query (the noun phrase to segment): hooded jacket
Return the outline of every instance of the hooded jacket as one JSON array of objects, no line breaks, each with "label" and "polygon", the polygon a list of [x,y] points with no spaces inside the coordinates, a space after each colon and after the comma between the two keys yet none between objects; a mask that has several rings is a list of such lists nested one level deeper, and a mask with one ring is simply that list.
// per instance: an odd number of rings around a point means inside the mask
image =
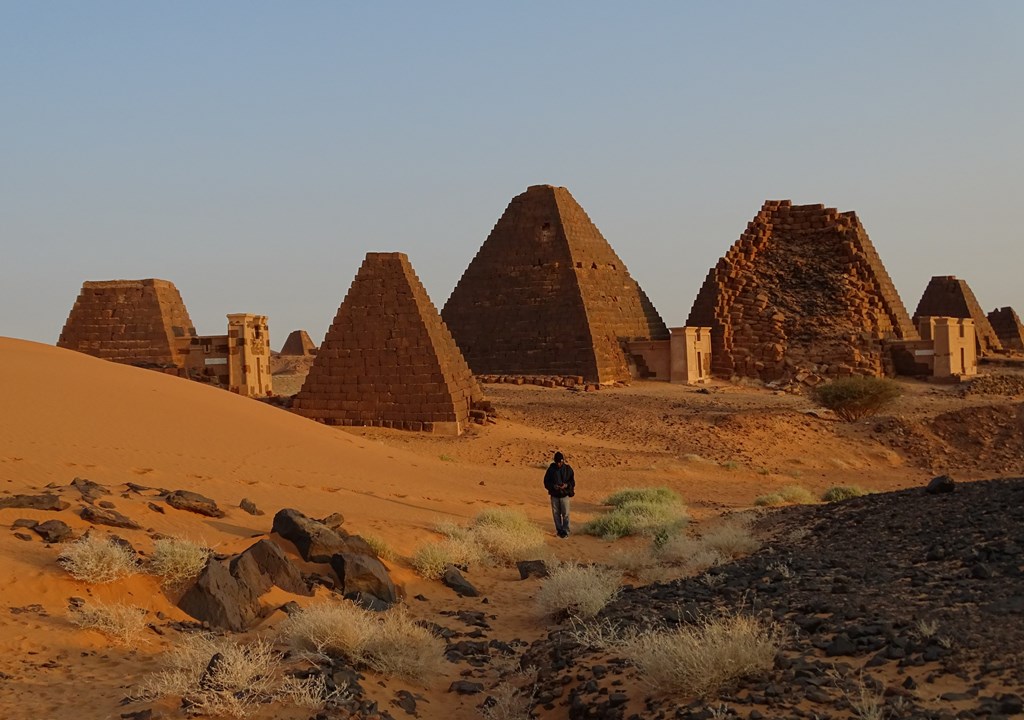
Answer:
[{"label": "hooded jacket", "polygon": [[560,468],[556,463],[552,462],[549,466],[545,474],[544,481],[544,486],[551,497],[557,498],[572,497],[574,494],[575,482],[573,469],[564,461]]}]

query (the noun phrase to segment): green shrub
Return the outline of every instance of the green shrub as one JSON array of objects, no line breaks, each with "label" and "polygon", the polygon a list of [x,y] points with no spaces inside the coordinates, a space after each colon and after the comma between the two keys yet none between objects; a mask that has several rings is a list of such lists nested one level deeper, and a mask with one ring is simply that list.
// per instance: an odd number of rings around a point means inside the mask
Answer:
[{"label": "green shrub", "polygon": [[901,395],[903,390],[893,381],[885,378],[854,376],[839,379],[815,387],[812,392],[813,399],[822,406],[832,410],[843,420],[852,421],[875,415]]},{"label": "green shrub", "polygon": [[476,516],[471,533],[471,537],[487,556],[501,564],[509,564],[522,560],[535,558],[544,549],[544,533],[535,526],[523,512],[509,509],[498,508],[485,510]]},{"label": "green shrub", "polygon": [[612,510],[589,521],[581,528],[584,534],[599,536],[606,540],[612,540],[627,536],[642,534],[654,537],[657,542],[663,543],[688,523],[688,517],[678,494],[666,487],[653,488],[628,488],[617,492],[604,499],[604,504],[612,506]]},{"label": "green shrub", "polygon": [[857,486],[832,486],[822,495],[822,500],[829,503],[836,502],[866,495],[867,491]]},{"label": "green shrub", "polygon": [[615,506],[620,506],[627,503],[642,502],[654,504],[673,505],[681,504],[681,499],[678,494],[666,487],[658,487],[656,488],[626,488],[611,495],[604,499],[603,504]]}]

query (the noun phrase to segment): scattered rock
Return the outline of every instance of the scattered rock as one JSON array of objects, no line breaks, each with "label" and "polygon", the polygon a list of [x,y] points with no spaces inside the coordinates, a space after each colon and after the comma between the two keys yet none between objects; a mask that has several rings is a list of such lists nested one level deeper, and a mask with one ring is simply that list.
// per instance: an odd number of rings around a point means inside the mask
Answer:
[{"label": "scattered rock", "polygon": [[26,533],[22,532],[16,532],[12,534],[16,538],[23,541],[32,541],[32,536]]},{"label": "scattered rock", "polygon": [[165,514],[165,511],[162,506],[152,502],[148,502],[147,507],[152,510],[161,514]]},{"label": "scattered rock", "polygon": [[955,481],[949,475],[942,475],[933,478],[928,484],[926,488],[926,493],[933,494],[952,493],[955,489]]},{"label": "scattered rock", "polygon": [[13,529],[22,528],[26,528],[31,529],[37,526],[39,523],[38,521],[33,519],[19,518],[14,521],[11,526]]},{"label": "scattered rock", "polygon": [[478,694],[483,691],[483,685],[480,683],[475,683],[470,681],[461,680],[452,682],[449,688],[449,692],[454,692],[460,695],[469,695]]},{"label": "scattered rock", "polygon": [[82,519],[94,524],[129,529],[140,529],[140,525],[124,515],[116,511],[98,508],[93,506],[87,506],[82,509],[81,514]]},{"label": "scattered rock", "polygon": [[101,500],[96,503],[99,507],[107,509],[113,509],[117,506],[111,501],[105,500]]},{"label": "scattered rock", "polygon": [[263,539],[251,546],[230,561],[230,572],[236,579],[252,588],[260,596],[274,586],[295,594],[309,596],[313,594],[296,567],[280,548],[272,541]]},{"label": "scattered rock", "polygon": [[264,511],[260,510],[253,501],[247,498],[243,498],[239,505],[240,509],[253,516],[261,516],[265,514]]},{"label": "scattered rock", "polygon": [[461,596],[472,597],[477,597],[481,593],[467,580],[463,576],[455,566],[449,565],[446,569],[442,578],[442,582]]},{"label": "scattered rock", "polygon": [[341,592],[347,597],[359,593],[370,595],[386,603],[395,603],[399,599],[397,590],[386,569],[379,559],[371,555],[351,553],[346,552],[332,556],[330,563],[339,579]]},{"label": "scattered rock", "polygon": [[347,537],[321,522],[311,518],[294,509],[283,509],[274,515],[272,531],[292,542],[305,560],[313,562],[329,563],[334,555],[352,551]]},{"label": "scattered rock", "polygon": [[339,530],[344,523],[345,519],[341,512],[335,512],[318,521],[334,530]]},{"label": "scattered rock", "polygon": [[167,494],[166,503],[177,509],[191,512],[210,517],[221,518],[225,516],[224,511],[220,510],[213,500],[197,493],[184,490],[177,490]]},{"label": "scattered rock", "polygon": [[75,477],[69,485],[79,491],[83,500],[89,504],[93,504],[102,496],[111,494],[109,490],[104,486],[87,479]]},{"label": "scattered rock", "polygon": [[33,509],[47,511],[60,511],[66,509],[70,506],[67,502],[61,500],[59,496],[51,494],[30,495],[19,494],[0,498],[0,509],[5,508]]},{"label": "scattered rock", "polygon": [[392,705],[396,706],[403,710],[406,714],[416,716],[416,699],[408,690],[400,690],[396,692],[396,697],[391,701]]},{"label": "scattered rock", "polygon": [[521,580],[525,580],[531,577],[541,578],[545,578],[549,576],[549,572],[545,562],[542,560],[528,560],[515,563],[520,574]]},{"label": "scattered rock", "polygon": [[73,533],[71,528],[65,522],[58,520],[49,520],[35,525],[32,530],[42,537],[45,542],[50,543],[58,543],[70,537]]}]

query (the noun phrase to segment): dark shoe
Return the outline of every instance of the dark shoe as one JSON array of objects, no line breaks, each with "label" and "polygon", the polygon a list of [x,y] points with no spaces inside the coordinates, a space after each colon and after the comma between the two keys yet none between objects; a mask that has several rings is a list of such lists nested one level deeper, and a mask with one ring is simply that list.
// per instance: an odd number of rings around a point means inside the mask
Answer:
[{"label": "dark shoe", "polygon": [[562,538],[566,538],[568,534],[563,531],[561,531],[557,533],[558,537]]}]

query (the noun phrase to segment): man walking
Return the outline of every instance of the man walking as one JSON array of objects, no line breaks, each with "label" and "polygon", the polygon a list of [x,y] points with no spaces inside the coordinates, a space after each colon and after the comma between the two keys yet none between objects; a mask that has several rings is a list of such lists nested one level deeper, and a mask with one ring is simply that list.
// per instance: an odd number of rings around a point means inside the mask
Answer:
[{"label": "man walking", "polygon": [[564,460],[564,455],[560,452],[555,452],[553,460],[546,472],[544,479],[544,486],[550,495],[553,518],[557,535],[561,538],[567,538],[570,532],[570,524],[569,520],[570,510],[570,498],[574,496],[575,481],[573,469]]}]

